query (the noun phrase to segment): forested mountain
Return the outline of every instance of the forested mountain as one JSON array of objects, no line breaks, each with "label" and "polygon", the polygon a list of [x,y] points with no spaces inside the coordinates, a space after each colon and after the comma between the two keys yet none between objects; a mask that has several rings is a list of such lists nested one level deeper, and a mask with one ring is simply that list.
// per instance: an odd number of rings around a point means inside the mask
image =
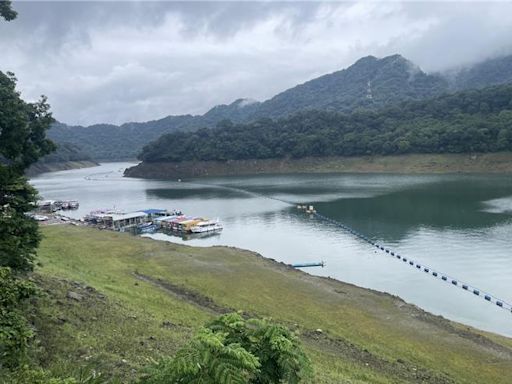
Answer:
[{"label": "forested mountain", "polygon": [[261,106],[261,103],[257,101],[249,99],[239,99],[228,105],[219,105],[214,107],[202,116],[202,121],[205,126],[215,126],[220,121],[225,120],[229,120],[237,122],[249,121],[257,114]]},{"label": "forested mountain", "polygon": [[465,68],[457,72],[453,80],[453,87],[459,90],[480,88],[508,83],[512,83],[512,55],[509,55],[484,61],[468,68]]},{"label": "forested mountain", "polygon": [[55,124],[47,135],[57,142],[67,142],[80,146],[96,160],[118,160],[135,158],[143,146],[164,134],[177,131],[192,131],[206,127],[213,127],[219,122],[227,119],[236,123],[252,121],[263,118],[280,118],[305,110],[349,112],[359,109],[376,110],[402,101],[428,99],[445,93],[512,82],[512,56],[489,60],[469,68],[450,73],[436,74],[428,74],[398,54],[380,59],[370,56],[361,59],[346,69],[319,77],[285,91],[262,103],[247,99],[239,99],[228,105],[218,105],[203,115],[168,116],[162,119],[141,123],[127,123],[120,126],[103,124],[99,124],[87,127],[65,125],[61,123]]},{"label": "forested mountain", "polygon": [[370,56],[361,59],[346,69],[325,75],[285,91],[262,103],[257,112],[257,117],[280,117],[306,109],[341,111],[350,111],[360,107],[365,108],[378,108],[393,103],[406,100],[415,100],[429,98],[447,91],[448,87],[447,81],[439,75],[427,75],[421,69],[398,54],[380,59]]},{"label": "forested mountain", "polygon": [[97,124],[86,127],[80,126],[71,126],[61,123],[55,123],[48,134],[51,139],[59,143],[64,142],[73,143],[83,148],[97,160],[120,160],[135,159],[144,145],[158,138],[163,134],[175,131],[185,131],[194,130],[204,127],[213,127],[220,121],[227,119],[235,121],[246,121],[247,111],[256,108],[260,103],[244,99],[239,99],[229,105],[220,105],[213,108],[205,114],[194,116],[190,115],[170,116],[157,120],[139,123],[132,122],[123,124],[119,126],[110,124]]},{"label": "forested mountain", "polygon": [[[163,134],[169,132],[176,130],[185,130],[192,126],[200,118],[190,115],[182,116],[171,116],[158,120],[142,123],[127,123],[120,126],[107,124],[98,124],[86,127],[78,126],[70,126],[60,123],[55,123],[48,133],[48,136],[57,143],[72,143],[82,148],[96,160],[117,160],[134,159],[146,143],[156,139]],[[200,127],[203,124],[198,123]]]},{"label": "forested mountain", "polygon": [[85,152],[75,145],[68,143],[59,143],[57,147],[56,151],[49,154],[41,158],[38,162],[44,164],[49,163],[53,163],[75,161],[88,161],[93,159],[89,154]]},{"label": "forested mountain", "polygon": [[88,154],[75,145],[68,143],[59,143],[55,151],[39,159],[38,161],[25,171],[25,175],[30,176],[34,176],[41,173],[46,172],[90,166],[92,166],[96,163],[89,154]]},{"label": "forested mountain", "polygon": [[348,114],[325,111],[304,111],[286,118],[275,120],[263,119],[247,124],[236,124],[224,122],[214,129],[202,129],[196,132],[167,134],[144,148],[140,158],[146,162],[178,162],[188,160],[223,160],[282,158],[289,157],[295,158],[329,156],[382,155],[408,153],[439,153],[492,152],[512,149],[512,85],[507,85],[443,95],[429,100],[405,102],[376,111],[362,110]]}]

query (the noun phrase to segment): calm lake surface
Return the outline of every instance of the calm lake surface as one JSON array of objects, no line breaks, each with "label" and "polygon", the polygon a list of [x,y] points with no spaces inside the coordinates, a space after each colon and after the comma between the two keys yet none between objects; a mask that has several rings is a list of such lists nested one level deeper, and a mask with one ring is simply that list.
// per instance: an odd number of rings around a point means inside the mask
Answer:
[{"label": "calm lake surface", "polygon": [[[180,209],[188,215],[218,218],[224,223],[224,232],[211,237],[187,239],[159,234],[149,235],[153,238],[196,246],[227,245],[253,250],[267,257],[288,263],[326,261],[326,268],[307,268],[308,273],[331,277],[360,286],[390,293],[433,313],[482,329],[512,336],[512,313],[393,258],[330,224],[313,219],[284,203],[230,190],[168,181],[122,178],[122,171],[132,163],[106,163],[94,168],[47,173],[30,180],[45,199],[78,199],[81,209],[66,214],[78,218],[95,209],[113,207],[129,211],[150,208]],[[289,175],[257,176],[201,179],[196,182],[236,187],[295,202],[314,204],[320,213],[340,221],[402,255],[471,284],[508,302],[512,302],[512,177],[504,175],[393,175],[371,174],[295,174]]]}]

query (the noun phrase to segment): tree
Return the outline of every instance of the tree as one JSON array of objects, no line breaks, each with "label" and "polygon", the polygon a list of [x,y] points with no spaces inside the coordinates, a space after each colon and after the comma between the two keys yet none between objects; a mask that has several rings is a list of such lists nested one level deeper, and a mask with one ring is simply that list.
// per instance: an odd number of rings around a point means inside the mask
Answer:
[{"label": "tree", "polygon": [[180,350],[173,359],[166,358],[150,367],[146,378],[142,379],[142,383],[147,384],[197,383],[206,384],[245,383],[261,384],[282,383],[296,384],[312,375],[311,363],[302,350],[298,338],[294,335],[284,326],[273,323],[269,320],[252,319],[246,320],[238,313],[233,313],[222,316],[205,327],[201,329],[193,341]]},{"label": "tree", "polygon": [[44,136],[53,121],[45,96],[35,103],[27,103],[20,98],[20,94],[16,90],[16,79],[12,73],[5,74],[0,71],[0,266],[6,266],[12,268],[16,272],[28,271],[32,269],[35,252],[40,240],[37,223],[32,219],[27,217],[26,213],[35,207],[37,192],[29,185],[23,174],[26,169],[41,157],[51,152],[55,148],[54,144]]},{"label": "tree", "polygon": [[16,90],[16,79],[13,73],[9,72],[5,74],[0,71],[0,155],[4,157],[4,162],[16,172],[21,173],[29,166],[34,163],[41,157],[49,153],[55,149],[54,144],[44,136],[53,121],[46,98],[42,95],[40,100],[34,103],[27,103],[21,99],[20,94]]},{"label": "tree", "polygon": [[12,4],[10,0],[1,0],[0,3],[0,17],[4,18],[6,21],[10,21],[16,18],[17,16],[17,12],[12,9]]}]

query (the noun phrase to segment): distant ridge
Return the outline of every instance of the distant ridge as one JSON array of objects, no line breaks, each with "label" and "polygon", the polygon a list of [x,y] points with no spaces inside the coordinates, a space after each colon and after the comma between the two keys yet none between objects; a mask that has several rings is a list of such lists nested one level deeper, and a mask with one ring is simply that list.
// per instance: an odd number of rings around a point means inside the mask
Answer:
[{"label": "distant ridge", "polygon": [[470,67],[460,70],[456,75],[454,83],[452,84],[455,89],[460,90],[477,88],[481,88],[508,83],[512,83],[512,55],[509,55],[487,60]]},{"label": "distant ridge", "polygon": [[418,100],[432,97],[448,90],[448,82],[439,75],[428,75],[412,63],[399,55],[393,55],[381,59],[371,56],[364,57],[346,69],[322,76],[285,91],[262,103],[257,112],[257,117],[282,117],[300,110],[309,109],[341,111],[349,111],[358,108],[378,108],[388,104],[408,100]]},{"label": "distant ridge", "polygon": [[140,123],[127,123],[119,126],[107,124],[98,124],[87,127],[74,126],[58,123],[49,131],[48,136],[58,143],[67,142],[78,146],[97,160],[115,160],[134,159],[146,144],[157,139],[163,134],[178,131],[191,131],[206,127],[213,127],[223,120],[230,120],[234,122],[248,122],[263,118],[281,118],[305,110],[314,110],[348,112],[358,109],[377,109],[400,102],[429,99],[444,93],[468,89],[476,89],[494,85],[512,83],[512,55],[488,60],[461,70],[441,73],[427,74],[412,62],[397,54],[379,59],[373,56],[363,57],[345,69],[321,76],[284,91],[263,102],[246,99],[238,99],[230,104],[216,106],[203,115],[194,116],[190,115],[168,116],[161,119]]}]

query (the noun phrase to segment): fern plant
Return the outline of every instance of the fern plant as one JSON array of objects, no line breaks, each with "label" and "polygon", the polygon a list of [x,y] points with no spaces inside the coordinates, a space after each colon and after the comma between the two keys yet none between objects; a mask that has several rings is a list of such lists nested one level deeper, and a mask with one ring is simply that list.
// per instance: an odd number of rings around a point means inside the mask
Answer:
[{"label": "fern plant", "polygon": [[140,381],[144,384],[241,384],[250,383],[257,384],[286,383],[293,384],[298,383],[312,375],[311,363],[303,351],[297,337],[284,326],[272,323],[269,319],[253,319],[245,320],[239,313],[231,313],[220,317],[200,330],[195,338],[172,358],[165,358],[150,366],[146,376]]}]

